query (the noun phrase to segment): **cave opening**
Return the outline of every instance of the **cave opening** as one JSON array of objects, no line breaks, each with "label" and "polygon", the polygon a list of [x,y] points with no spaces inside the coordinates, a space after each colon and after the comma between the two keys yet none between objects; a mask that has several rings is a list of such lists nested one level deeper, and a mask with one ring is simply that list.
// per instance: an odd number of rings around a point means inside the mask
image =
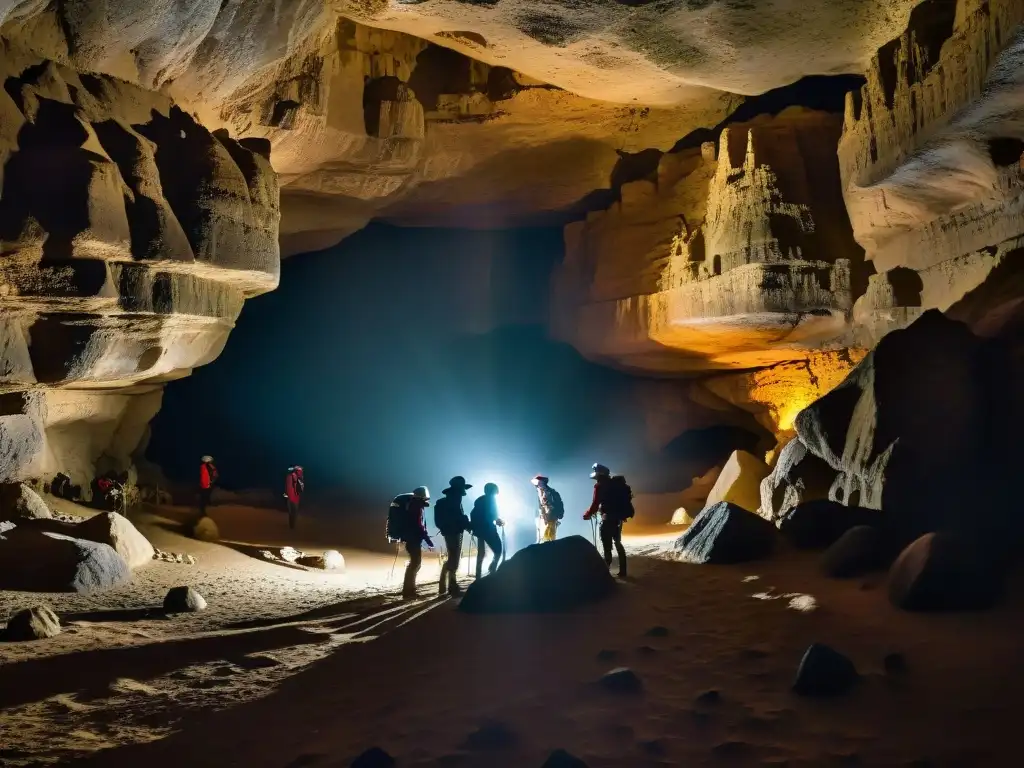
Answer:
[{"label": "cave opening", "polygon": [[287,466],[297,462],[305,467],[312,498],[339,495],[356,505],[374,503],[420,484],[441,487],[456,473],[484,482],[489,473],[514,486],[541,472],[550,476],[569,504],[585,505],[590,492],[589,465],[598,460],[637,478],[636,492],[684,490],[689,481],[734,449],[757,440],[747,429],[689,434],[685,448],[660,449],[647,439],[649,412],[639,390],[644,380],[586,360],[573,348],[548,336],[549,280],[564,251],[561,228],[492,231],[404,229],[376,223],[333,248],[285,260],[279,290],[248,301],[224,351],[216,361],[167,386],[146,454],[174,481],[189,483],[199,455],[216,455],[226,489],[277,487]]}]

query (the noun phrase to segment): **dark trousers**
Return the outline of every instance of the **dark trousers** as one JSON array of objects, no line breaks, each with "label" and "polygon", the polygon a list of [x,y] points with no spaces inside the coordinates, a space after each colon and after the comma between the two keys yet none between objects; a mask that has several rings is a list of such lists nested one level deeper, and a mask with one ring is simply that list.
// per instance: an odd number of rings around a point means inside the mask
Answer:
[{"label": "dark trousers", "polygon": [[496,527],[490,525],[490,528],[477,536],[477,550],[476,577],[481,578],[486,546],[490,548],[493,554],[491,563],[488,568],[488,572],[493,574],[497,568],[502,552],[502,547],[501,540]]},{"label": "dark trousers", "polygon": [[601,521],[599,531],[606,564],[610,565],[612,561],[612,545],[614,544],[619,560],[619,575],[626,576],[626,554],[621,540],[623,521],[604,517]]},{"label": "dark trousers", "polygon": [[203,489],[201,488],[199,492],[199,517],[201,518],[206,516],[208,507],[210,505],[212,493],[212,488],[207,488]]},{"label": "dark trousers", "polygon": [[463,538],[463,534],[460,532],[456,534],[444,534],[444,539],[447,552],[447,558],[441,571],[439,587],[441,592],[457,590],[457,575],[460,563]]},{"label": "dark trousers", "polygon": [[403,596],[416,596],[416,578],[422,563],[422,551],[421,542],[405,542],[406,550],[409,556],[409,560],[405,574],[403,588]]},{"label": "dark trousers", "polygon": [[299,511],[299,502],[293,502],[290,498],[287,501],[287,507],[289,522],[289,528],[293,530],[296,528],[297,519]]}]

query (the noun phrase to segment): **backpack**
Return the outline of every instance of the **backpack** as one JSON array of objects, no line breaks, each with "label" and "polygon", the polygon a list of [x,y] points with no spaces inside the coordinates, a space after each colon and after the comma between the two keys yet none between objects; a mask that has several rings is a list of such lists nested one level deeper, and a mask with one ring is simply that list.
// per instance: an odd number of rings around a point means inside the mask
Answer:
[{"label": "backpack", "polygon": [[386,536],[389,542],[396,542],[404,540],[408,534],[410,525],[408,505],[413,496],[410,492],[395,497],[389,507],[386,528]]},{"label": "backpack", "polygon": [[559,492],[549,487],[548,489],[550,494],[552,513],[556,520],[560,520],[564,518],[565,511],[563,502]]},{"label": "backpack", "polygon": [[451,534],[462,530],[463,526],[462,521],[463,516],[461,512],[457,501],[449,496],[444,496],[434,504],[434,524],[439,529],[442,534]]},{"label": "backpack", "polygon": [[632,502],[633,495],[630,487],[626,482],[625,477],[621,475],[615,475],[610,478],[608,486],[607,495],[604,505],[606,510],[612,517],[622,521],[628,520],[634,516],[635,512]]}]

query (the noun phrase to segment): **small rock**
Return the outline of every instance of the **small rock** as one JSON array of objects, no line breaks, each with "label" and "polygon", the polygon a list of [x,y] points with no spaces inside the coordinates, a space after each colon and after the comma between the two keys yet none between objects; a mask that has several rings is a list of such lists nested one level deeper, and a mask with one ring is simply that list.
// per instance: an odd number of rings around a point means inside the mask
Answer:
[{"label": "small rock", "polygon": [[169,613],[194,612],[205,610],[207,606],[205,599],[193,588],[185,586],[171,588],[165,597],[163,605],[165,611]]},{"label": "small rock", "polygon": [[721,699],[720,692],[712,689],[702,693],[696,697],[695,702],[699,705],[714,705],[719,703]]},{"label": "small rock", "polygon": [[295,563],[306,554],[290,546],[286,546],[279,550],[279,555],[282,560],[291,563]]},{"label": "small rock", "polygon": [[361,754],[350,764],[350,768],[393,768],[396,764],[395,759],[381,748],[377,747],[372,747]]},{"label": "small rock", "polygon": [[195,557],[190,554],[186,554],[185,558],[185,562],[189,565],[195,565],[197,561]]},{"label": "small rock", "polygon": [[324,552],[321,557],[322,563],[322,568],[326,570],[344,570],[346,566],[344,558],[341,553],[335,550],[329,550]]},{"label": "small rock", "polygon": [[184,556],[180,553],[176,553],[174,556],[174,562],[177,563],[184,563]]},{"label": "small rock", "polygon": [[822,644],[814,643],[806,651],[799,667],[793,689],[798,695],[813,696],[837,695],[848,691],[857,681],[859,676],[854,665],[848,658],[829,647]]},{"label": "small rock", "polygon": [[555,749],[548,757],[543,764],[541,768],[588,768],[586,763],[582,760],[563,749]]},{"label": "small rock", "polygon": [[6,513],[16,517],[31,519],[51,519],[53,514],[41,497],[34,490],[24,483],[12,483],[0,485],[0,514]]},{"label": "small rock", "polygon": [[475,750],[500,750],[509,748],[515,745],[519,738],[506,724],[496,721],[485,721],[478,729],[470,734],[466,739],[463,746],[468,749]]},{"label": "small rock", "polygon": [[671,519],[670,524],[679,526],[692,524],[693,520],[685,508],[679,507],[674,512]]},{"label": "small rock", "polygon": [[904,655],[900,653],[891,653],[886,655],[883,661],[885,672],[890,675],[903,674],[907,669],[907,664]]},{"label": "small rock", "polygon": [[642,692],[643,688],[642,680],[630,669],[625,667],[620,667],[611,670],[604,675],[600,680],[601,685],[609,692],[620,694],[634,694]]},{"label": "small rock", "polygon": [[615,659],[618,655],[618,651],[610,649],[603,649],[599,651],[596,657],[598,661],[610,661]]},{"label": "small rock", "polygon": [[41,605],[28,609],[22,610],[14,614],[8,621],[6,629],[3,634],[3,639],[9,641],[24,641],[54,637],[61,633],[61,626],[58,617],[49,606]]},{"label": "small rock", "polygon": [[643,655],[652,655],[658,653],[657,649],[650,646],[642,646],[637,649],[637,652]]},{"label": "small rock", "polygon": [[208,516],[203,516],[192,525],[190,531],[191,537],[198,540],[208,542],[219,542],[220,536],[218,526],[212,518]]},{"label": "small rock", "polygon": [[656,626],[646,630],[645,636],[655,638],[662,638],[666,637],[670,634],[668,628],[663,626]]},{"label": "small rock", "polygon": [[0,520],[0,539],[3,539],[3,534],[16,528],[16,524],[10,521]]}]

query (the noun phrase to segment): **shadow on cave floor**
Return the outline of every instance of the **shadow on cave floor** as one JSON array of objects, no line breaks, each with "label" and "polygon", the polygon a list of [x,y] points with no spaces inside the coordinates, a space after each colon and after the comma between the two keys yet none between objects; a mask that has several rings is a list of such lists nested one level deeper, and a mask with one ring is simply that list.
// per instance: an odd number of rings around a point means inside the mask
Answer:
[{"label": "shadow on cave floor", "polygon": [[255,545],[239,542],[222,540],[216,543],[259,561],[287,568],[304,572],[311,570],[301,565],[288,562],[275,556],[273,558],[267,557],[262,553],[266,552],[273,554],[271,550],[275,548],[267,545]]},{"label": "shadow on cave floor", "polygon": [[119,622],[133,622],[147,620],[161,620],[170,618],[161,605],[152,607],[115,609],[63,613],[59,614],[60,622],[65,625],[75,622],[92,622],[96,623]]}]

